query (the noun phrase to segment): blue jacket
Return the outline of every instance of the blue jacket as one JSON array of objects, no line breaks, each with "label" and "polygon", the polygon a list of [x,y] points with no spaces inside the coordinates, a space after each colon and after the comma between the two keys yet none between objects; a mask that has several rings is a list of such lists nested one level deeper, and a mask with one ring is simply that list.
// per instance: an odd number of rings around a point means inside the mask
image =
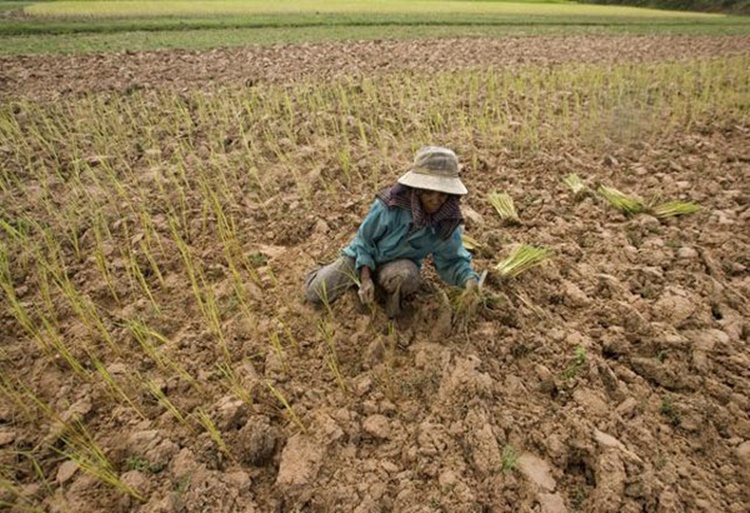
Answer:
[{"label": "blue jacket", "polygon": [[444,281],[454,286],[463,286],[468,279],[478,279],[477,273],[472,269],[470,253],[464,248],[461,238],[461,227],[457,228],[449,238],[440,240],[434,227],[425,227],[409,234],[412,223],[412,213],[396,206],[390,208],[377,198],[371,206],[370,210],[360,226],[355,237],[343,251],[345,255],[355,258],[357,271],[364,266],[374,270],[381,265],[397,259],[411,259],[420,269],[424,257],[432,254],[437,272]]}]

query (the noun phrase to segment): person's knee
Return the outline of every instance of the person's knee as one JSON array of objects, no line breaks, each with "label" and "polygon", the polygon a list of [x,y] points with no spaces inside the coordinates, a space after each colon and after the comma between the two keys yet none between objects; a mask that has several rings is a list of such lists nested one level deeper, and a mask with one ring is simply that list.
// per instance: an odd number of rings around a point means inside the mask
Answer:
[{"label": "person's knee", "polygon": [[392,292],[399,290],[403,293],[410,293],[416,291],[419,285],[420,277],[419,269],[413,261],[404,259],[392,262],[384,266],[379,276],[380,285],[388,292]]},{"label": "person's knee", "polygon": [[319,290],[318,290],[312,285],[308,285],[305,289],[305,297],[307,302],[315,306],[323,306],[324,302],[322,295]]}]

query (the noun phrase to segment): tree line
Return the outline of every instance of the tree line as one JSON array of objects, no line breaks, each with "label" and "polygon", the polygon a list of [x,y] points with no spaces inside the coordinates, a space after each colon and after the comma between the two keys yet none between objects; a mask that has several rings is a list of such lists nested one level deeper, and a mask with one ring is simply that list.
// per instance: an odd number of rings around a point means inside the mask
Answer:
[{"label": "tree line", "polygon": [[583,0],[589,3],[616,5],[631,5],[664,9],[730,13],[737,14],[750,14],[750,0]]}]

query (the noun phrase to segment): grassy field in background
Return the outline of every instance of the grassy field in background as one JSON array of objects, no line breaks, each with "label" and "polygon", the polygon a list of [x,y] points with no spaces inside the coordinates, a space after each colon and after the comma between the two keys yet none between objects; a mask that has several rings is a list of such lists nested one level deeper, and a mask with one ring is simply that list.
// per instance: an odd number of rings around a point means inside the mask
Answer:
[{"label": "grassy field in background", "polygon": [[499,37],[511,35],[536,35],[652,33],[709,35],[750,34],[750,17],[741,17],[595,5],[580,5],[568,2],[424,1],[385,0],[373,3],[334,0],[323,3],[304,0],[272,4],[255,0],[246,1],[224,0],[215,2],[162,1],[158,2],[128,1],[26,2],[0,1],[0,54],[53,53],[146,50],[164,48],[206,49],[221,46],[380,39],[385,38],[402,39],[432,37]]},{"label": "grassy field in background", "polygon": [[[100,18],[149,16],[207,16],[248,15],[280,13],[287,14],[316,13],[328,14],[357,13],[393,14],[457,13],[462,14],[493,14],[517,16],[539,15],[548,16],[620,16],[637,18],[648,17],[668,18],[676,16],[673,12],[617,6],[606,6],[568,2],[466,1],[423,0],[419,1],[395,0],[380,0],[376,2],[366,2],[347,0],[295,0],[273,3],[261,0],[221,0],[208,2],[178,0],[144,1],[140,0],[116,1],[63,1],[34,3],[24,8],[24,12],[30,16],[77,17],[82,16]],[[707,16],[697,13],[679,13],[680,17],[700,18]]]}]

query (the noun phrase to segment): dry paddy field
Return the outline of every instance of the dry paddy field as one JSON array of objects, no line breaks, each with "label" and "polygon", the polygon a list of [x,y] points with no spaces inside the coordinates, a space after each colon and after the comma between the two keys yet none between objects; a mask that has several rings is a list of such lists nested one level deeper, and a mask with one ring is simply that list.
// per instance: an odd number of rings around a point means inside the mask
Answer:
[{"label": "dry paddy field", "polygon": [[[547,512],[748,512],[750,505],[750,43],[749,37],[576,36],[566,37],[346,43],[215,50],[0,58],[0,510],[18,512]],[[301,285],[307,269],[332,258],[354,233],[377,190],[395,181],[416,149],[429,142],[453,147],[464,164],[466,231],[477,241],[476,268],[491,269],[518,243],[551,248],[553,258],[510,281],[489,275],[484,306],[466,329],[452,330],[449,294],[428,263],[408,317],[391,326],[380,311],[362,312],[353,293],[320,312],[301,302]],[[614,187],[648,205],[674,200],[697,203],[700,211],[687,215],[624,214],[596,193],[600,185]],[[496,190],[514,199],[521,224],[505,225],[487,199]],[[562,180],[575,173],[590,191],[575,196]]]}]

